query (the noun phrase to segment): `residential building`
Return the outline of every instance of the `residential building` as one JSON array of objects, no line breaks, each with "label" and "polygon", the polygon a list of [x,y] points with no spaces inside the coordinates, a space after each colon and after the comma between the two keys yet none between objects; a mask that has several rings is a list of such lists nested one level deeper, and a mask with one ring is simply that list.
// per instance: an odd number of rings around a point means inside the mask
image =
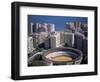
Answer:
[{"label": "residential building", "polygon": [[66,32],[64,34],[64,38],[65,46],[72,47],[74,46],[74,33],[70,33]]},{"label": "residential building", "polygon": [[87,54],[88,48],[88,43],[87,45],[88,41],[87,38],[83,38],[83,46],[82,50],[84,54]]},{"label": "residential building", "polygon": [[54,32],[55,30],[55,25],[53,24],[48,23],[47,28],[48,32]]},{"label": "residential building", "polygon": [[51,48],[56,48],[60,46],[60,32],[56,32],[50,36],[51,46]]},{"label": "residential building", "polygon": [[60,32],[60,44],[64,44],[64,32],[62,32],[64,31]]},{"label": "residential building", "polygon": [[83,50],[83,43],[84,35],[80,33],[76,32],[74,36],[74,46],[76,49]]},{"label": "residential building", "polygon": [[33,46],[33,37],[30,37],[29,35],[28,39],[28,43],[27,41],[28,45],[28,53],[31,53],[35,48]]}]

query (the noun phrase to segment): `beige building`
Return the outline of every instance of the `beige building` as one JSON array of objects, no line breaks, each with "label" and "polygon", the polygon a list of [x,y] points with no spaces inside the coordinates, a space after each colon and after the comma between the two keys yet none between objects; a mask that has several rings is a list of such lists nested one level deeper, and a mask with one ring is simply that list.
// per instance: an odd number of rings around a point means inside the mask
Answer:
[{"label": "beige building", "polygon": [[39,44],[40,44],[44,42],[46,41],[44,40],[46,40],[48,36],[48,32],[42,32],[40,33],[39,34],[38,38]]},{"label": "beige building", "polygon": [[51,48],[56,48],[60,46],[60,32],[56,32],[50,36]]},{"label": "beige building", "polygon": [[64,44],[64,32],[60,32],[60,44]]},{"label": "beige building", "polygon": [[47,41],[48,33],[46,32],[42,32],[40,33],[35,33],[33,36],[33,45],[34,47],[38,47],[38,45],[44,43],[45,41],[46,39]]},{"label": "beige building", "polygon": [[28,53],[32,52],[35,48],[33,46],[33,37],[29,36],[28,39],[28,43],[27,41],[28,47]]}]

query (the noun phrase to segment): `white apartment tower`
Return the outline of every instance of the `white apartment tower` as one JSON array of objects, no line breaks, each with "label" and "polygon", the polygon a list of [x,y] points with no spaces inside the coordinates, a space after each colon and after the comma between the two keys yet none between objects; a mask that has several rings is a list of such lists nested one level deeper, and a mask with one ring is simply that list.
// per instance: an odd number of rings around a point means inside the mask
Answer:
[{"label": "white apartment tower", "polygon": [[34,50],[33,43],[33,39],[30,35],[30,37],[28,37],[28,53],[32,52]]},{"label": "white apartment tower", "polygon": [[39,35],[40,34],[34,33],[33,38],[33,47],[35,47],[36,48],[39,44],[39,39],[38,41]]},{"label": "white apartment tower", "polygon": [[31,23],[30,34],[33,34],[33,27],[34,23]]},{"label": "white apartment tower", "polygon": [[55,33],[50,36],[51,47],[50,45],[51,48],[56,48],[60,46],[60,33],[58,32]]}]

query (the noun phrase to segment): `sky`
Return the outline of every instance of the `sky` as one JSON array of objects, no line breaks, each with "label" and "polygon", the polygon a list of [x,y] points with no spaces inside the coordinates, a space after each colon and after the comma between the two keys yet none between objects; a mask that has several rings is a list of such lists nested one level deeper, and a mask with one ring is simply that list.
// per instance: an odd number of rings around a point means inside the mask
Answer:
[{"label": "sky", "polygon": [[30,22],[37,23],[50,23],[55,24],[55,29],[58,30],[64,30],[65,26],[65,23],[70,22],[81,22],[83,24],[87,24],[88,22],[88,18],[86,17],[76,17],[62,16],[51,16],[47,15],[49,16],[45,15],[28,15],[28,24],[32,23]]}]

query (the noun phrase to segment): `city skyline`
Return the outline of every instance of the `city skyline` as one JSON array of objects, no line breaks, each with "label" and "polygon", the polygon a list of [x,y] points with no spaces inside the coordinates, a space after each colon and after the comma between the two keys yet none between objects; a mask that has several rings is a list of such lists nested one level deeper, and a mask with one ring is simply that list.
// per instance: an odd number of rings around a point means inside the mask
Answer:
[{"label": "city skyline", "polygon": [[[44,53],[50,51],[48,50],[57,49],[61,49],[61,50],[65,48],[69,48],[77,50],[81,52],[82,52],[82,53],[84,57],[81,63],[81,58],[80,60],[75,62],[76,63],[72,63],[72,64],[76,64],[80,62],[80,64],[83,63],[81,64],[85,64],[89,63],[87,61],[88,51],[87,53],[88,36],[88,18],[84,17],[72,17],[56,16],[46,16],[32,15],[34,16],[29,15],[28,18],[28,43],[27,41],[28,45],[28,56],[29,60],[32,56],[34,56],[33,63],[28,62],[28,66],[35,66],[39,65],[37,66],[45,65],[46,62],[42,59],[42,55],[43,57]],[[70,51],[70,56],[74,59],[76,54],[71,52]],[[57,64],[60,64],[58,65],[63,65],[63,63],[61,64],[61,62]],[[54,57],[57,54],[53,54]],[[63,55],[68,55],[66,54],[60,54]],[[65,51],[68,53],[69,53],[69,51]],[[68,61],[66,64],[67,65]],[[34,62],[35,60],[35,64]],[[54,65],[56,65],[55,63]]]},{"label": "city skyline", "polygon": [[[88,22],[88,18],[86,17],[77,17],[63,16],[54,16],[40,15],[28,15],[28,25],[30,25],[31,22],[38,23],[36,22],[41,23],[50,23],[55,24],[55,30],[59,31],[60,30],[65,30],[66,23],[73,22],[79,22],[83,24],[87,24]],[[29,27],[30,27],[31,26],[29,26]]]}]

